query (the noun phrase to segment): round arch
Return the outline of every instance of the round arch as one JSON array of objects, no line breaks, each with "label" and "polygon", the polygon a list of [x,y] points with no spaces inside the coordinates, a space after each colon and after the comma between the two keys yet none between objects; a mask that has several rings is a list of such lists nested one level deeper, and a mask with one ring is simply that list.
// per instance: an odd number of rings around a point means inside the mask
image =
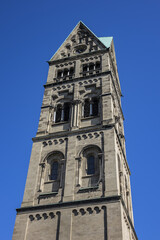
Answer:
[{"label": "round arch", "polygon": [[54,160],[57,156],[59,159],[64,159],[64,154],[60,151],[57,150],[47,153],[43,160],[43,162],[45,162],[49,160],[49,159],[53,157]]}]

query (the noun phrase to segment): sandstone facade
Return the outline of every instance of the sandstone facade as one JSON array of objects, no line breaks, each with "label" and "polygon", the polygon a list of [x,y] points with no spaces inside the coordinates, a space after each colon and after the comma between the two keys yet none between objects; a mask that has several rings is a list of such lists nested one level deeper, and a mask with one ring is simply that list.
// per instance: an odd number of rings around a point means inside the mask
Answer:
[{"label": "sandstone facade", "polygon": [[130,181],[130,172],[126,157],[125,142],[123,124],[124,117],[121,107],[121,91],[116,62],[114,46],[112,37],[102,38],[98,38],[80,21],[75,28],[49,62],[49,69],[41,111],[37,134],[33,139],[33,144],[28,173],[22,205],[17,211],[16,221],[13,236],[13,240],[47,240],[51,239],[60,240],[89,240],[93,239],[116,240],[135,240],[137,238],[134,228]]}]

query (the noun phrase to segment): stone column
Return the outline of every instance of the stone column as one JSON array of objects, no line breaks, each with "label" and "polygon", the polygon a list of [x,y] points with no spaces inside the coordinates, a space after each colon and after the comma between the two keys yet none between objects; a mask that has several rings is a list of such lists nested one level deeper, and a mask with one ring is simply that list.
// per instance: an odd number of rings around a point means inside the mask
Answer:
[{"label": "stone column", "polygon": [[76,173],[77,171],[76,180],[76,185],[77,187],[80,186],[80,171],[81,163],[81,159],[82,158],[78,157],[74,159],[77,161],[77,169]]},{"label": "stone column", "polygon": [[40,163],[39,166],[40,164],[40,169],[38,181],[38,187],[37,191],[40,192],[41,192],[41,188],[42,186],[41,185],[42,181],[42,177],[45,166],[45,163]]},{"label": "stone column", "polygon": [[78,123],[79,109],[79,105],[80,101],[79,100],[75,100],[72,102],[73,106],[73,119],[72,123],[73,121],[72,128],[77,128],[78,127]]},{"label": "stone column", "polygon": [[64,106],[62,107],[61,116],[61,120],[63,123],[64,119]]},{"label": "stone column", "polygon": [[56,108],[54,108],[53,117],[53,121],[55,124],[56,120]]}]

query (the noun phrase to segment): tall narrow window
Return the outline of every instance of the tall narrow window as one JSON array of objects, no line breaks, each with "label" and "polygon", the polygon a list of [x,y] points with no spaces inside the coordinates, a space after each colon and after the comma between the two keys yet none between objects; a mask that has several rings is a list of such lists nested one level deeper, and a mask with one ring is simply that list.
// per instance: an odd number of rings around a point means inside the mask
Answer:
[{"label": "tall narrow window", "polygon": [[70,68],[69,74],[72,75],[73,75],[74,71],[74,70],[73,66],[72,68]]},{"label": "tall narrow window", "polygon": [[100,62],[96,62],[95,68],[98,69],[100,69]]},{"label": "tall narrow window", "polygon": [[92,106],[92,114],[93,116],[97,116],[98,114],[98,99],[97,98],[93,98],[92,103],[93,101]]},{"label": "tall narrow window", "polygon": [[91,100],[87,99],[85,100],[84,107],[84,117],[94,116],[98,116],[98,109],[99,103],[97,98],[92,98]]},{"label": "tall narrow window", "polygon": [[87,157],[87,175],[95,174],[95,161],[94,156],[91,156]]},{"label": "tall narrow window", "polygon": [[86,72],[87,70],[87,65],[83,65],[83,72]]},{"label": "tall narrow window", "polygon": [[85,100],[84,109],[84,117],[89,117],[90,115],[90,103],[89,99],[87,99]]},{"label": "tall narrow window", "polygon": [[64,103],[64,121],[68,121],[69,120],[70,108],[70,104],[68,103]]},{"label": "tall narrow window", "polygon": [[62,71],[58,71],[57,77],[60,78],[62,77]]},{"label": "tall narrow window", "polygon": [[55,122],[56,123],[60,122],[67,121],[69,120],[70,110],[70,103],[66,102],[68,103],[64,103],[63,107],[61,104],[58,104],[56,112],[54,116]]},{"label": "tall narrow window", "polygon": [[89,66],[89,71],[95,70],[94,69],[94,64],[92,62]]},{"label": "tall narrow window", "polygon": [[69,71],[67,70],[69,69],[65,69],[63,75],[65,78],[67,76]]},{"label": "tall narrow window", "polygon": [[56,117],[56,122],[55,120],[56,123],[61,121],[62,110],[62,106],[60,104],[57,106]]},{"label": "tall narrow window", "polygon": [[51,166],[51,171],[50,180],[57,180],[58,176],[58,162],[56,161],[55,160]]}]

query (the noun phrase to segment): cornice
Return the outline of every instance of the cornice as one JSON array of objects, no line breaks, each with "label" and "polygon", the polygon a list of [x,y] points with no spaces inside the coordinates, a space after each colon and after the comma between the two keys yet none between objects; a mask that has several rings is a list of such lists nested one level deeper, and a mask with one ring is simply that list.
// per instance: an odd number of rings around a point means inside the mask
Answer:
[{"label": "cornice", "polygon": [[103,72],[87,76],[83,77],[74,78],[70,80],[65,81],[67,80],[65,80],[60,82],[53,82],[55,81],[47,83],[44,85],[43,84],[44,88],[53,87],[53,86],[65,84],[72,83],[76,82],[80,80],[92,78],[103,76],[110,74],[111,74],[111,71],[105,71],[107,72]]},{"label": "cornice", "polygon": [[86,127],[82,129],[74,129],[64,132],[65,131],[59,132],[57,132],[41,136],[37,136],[32,138],[33,142],[36,142],[44,140],[48,140],[55,137],[57,138],[58,137],[66,137],[78,134],[87,133],[95,131],[103,131],[105,129],[109,129],[113,127],[114,126],[114,122],[113,124],[101,125],[97,126],[99,125],[88,127]]},{"label": "cornice", "polygon": [[34,206],[30,206],[18,208],[16,209],[17,213],[22,213],[29,212],[37,210],[41,210],[55,208],[59,208],[76,206],[81,205],[94,203],[98,203],[111,202],[120,201],[121,197],[119,196],[111,196],[109,197],[93,198],[92,199],[78,200],[63,202],[56,203],[52,204],[40,205]]}]

